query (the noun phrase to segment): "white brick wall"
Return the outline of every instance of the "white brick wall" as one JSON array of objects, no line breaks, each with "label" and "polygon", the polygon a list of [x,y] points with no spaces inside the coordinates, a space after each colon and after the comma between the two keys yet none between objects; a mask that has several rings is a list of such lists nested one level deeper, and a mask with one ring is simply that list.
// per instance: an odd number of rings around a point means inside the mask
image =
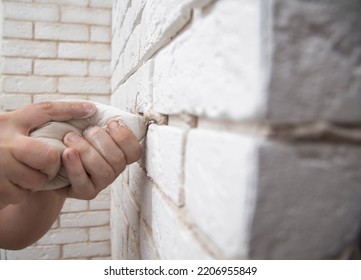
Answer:
[{"label": "white brick wall", "polygon": [[355,30],[361,26],[359,2],[355,0],[344,2],[284,0],[220,0],[210,1],[116,0],[113,5],[111,78],[112,104],[130,112],[143,114],[158,123],[149,126],[142,159],[128,168],[113,185],[111,215],[112,257],[116,259],[232,259],[236,258],[285,259],[309,259],[337,258],[346,247],[355,247],[360,233],[360,172],[356,162],[360,152],[359,144],[360,96],[359,62],[361,58],[359,50],[360,33]]},{"label": "white brick wall", "polygon": [[[89,0],[35,0],[31,1],[21,0],[15,1],[3,0],[3,17],[1,21],[2,31],[1,46],[2,50],[1,57],[3,61],[0,100],[0,111],[11,111],[21,106],[35,102],[55,100],[66,98],[77,98],[109,103],[110,99],[110,29],[112,0],[93,1]],[[104,190],[94,201],[67,200],[60,216],[51,229],[43,238],[28,248],[18,251],[9,251],[7,255],[9,259],[106,259],[110,257],[110,191]]]},{"label": "white brick wall", "polygon": [[361,174],[358,167],[360,155],[359,123],[360,119],[360,36],[358,31],[361,24],[358,0],[343,1],[257,0],[106,0],[55,0],[8,1],[4,1],[4,20],[2,48],[3,72],[1,110],[7,111],[35,101],[55,100],[66,96],[108,102],[119,108],[143,115],[156,123],[149,126],[147,137],[142,143],[144,152],[141,160],[128,167],[112,186],[92,202],[67,200],[60,217],[48,234],[28,249],[7,254],[10,258],[73,259],[111,258],[116,259],[230,259],[238,258],[275,259],[317,259],[338,258],[345,247],[355,247],[360,233],[360,188]]}]

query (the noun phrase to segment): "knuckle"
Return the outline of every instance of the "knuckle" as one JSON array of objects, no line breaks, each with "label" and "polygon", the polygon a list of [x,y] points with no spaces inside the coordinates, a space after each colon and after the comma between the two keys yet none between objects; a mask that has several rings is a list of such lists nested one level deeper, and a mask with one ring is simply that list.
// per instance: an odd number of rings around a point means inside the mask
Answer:
[{"label": "knuckle", "polygon": [[117,155],[115,161],[114,159],[115,164],[114,165],[116,172],[116,176],[118,175],[125,170],[127,163],[125,156],[123,152],[119,151],[119,153]]},{"label": "knuckle", "polygon": [[48,179],[46,175],[39,174],[38,176],[33,176],[33,178],[29,179],[29,188],[35,191],[43,189],[43,188],[46,184],[48,181]]},{"label": "knuckle", "polygon": [[120,163],[118,169],[119,167],[118,171],[118,174],[117,175],[121,174],[126,168],[127,165],[125,160]]},{"label": "knuckle", "polygon": [[53,107],[53,103],[48,101],[44,101],[44,102],[37,103],[37,105],[41,110],[46,111],[51,111]]},{"label": "knuckle", "polygon": [[116,172],[110,167],[109,168],[105,168],[95,176],[92,177],[96,189],[101,189],[107,186],[113,182],[115,180],[116,176]]},{"label": "knuckle", "polygon": [[92,189],[85,194],[84,195],[83,199],[88,200],[92,200],[96,198],[97,194],[96,190],[92,188]]},{"label": "knuckle", "polygon": [[57,149],[53,147],[49,147],[47,151],[46,152],[46,164],[51,166],[58,163],[59,159],[60,159],[60,155]]},{"label": "knuckle", "polygon": [[115,173],[113,169],[109,167],[110,168],[105,168],[102,173],[101,176],[101,180],[103,181],[105,185],[112,182],[115,178]]},{"label": "knuckle", "polygon": [[110,155],[109,162],[114,163],[115,166],[116,164],[116,166],[120,164],[125,161],[125,156],[121,149],[117,149],[117,150],[112,152]]}]

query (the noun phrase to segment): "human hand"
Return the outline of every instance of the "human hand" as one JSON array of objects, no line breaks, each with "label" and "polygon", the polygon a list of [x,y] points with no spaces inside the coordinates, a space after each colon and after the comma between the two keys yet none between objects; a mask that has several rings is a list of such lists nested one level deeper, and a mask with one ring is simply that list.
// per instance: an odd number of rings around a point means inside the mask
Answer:
[{"label": "human hand", "polygon": [[0,209],[10,204],[18,204],[28,197],[31,192],[41,190],[47,182],[56,175],[61,163],[61,156],[55,148],[45,143],[40,140],[29,137],[29,133],[34,129],[39,126],[50,121],[64,121],[72,119],[80,119],[88,117],[95,113],[96,108],[92,103],[84,102],[43,102],[25,106],[12,112],[0,114]]},{"label": "human hand", "polygon": [[67,134],[64,138],[64,144],[68,147],[63,153],[62,158],[62,162],[71,183],[71,185],[54,191],[66,197],[89,200],[95,198],[97,194],[115,180],[118,175],[123,172],[127,164],[130,164],[138,160],[142,154],[142,150],[138,141],[134,135],[128,128],[117,121],[114,120],[107,123],[107,131],[97,126],[91,127],[85,130],[82,136],[73,132]]}]

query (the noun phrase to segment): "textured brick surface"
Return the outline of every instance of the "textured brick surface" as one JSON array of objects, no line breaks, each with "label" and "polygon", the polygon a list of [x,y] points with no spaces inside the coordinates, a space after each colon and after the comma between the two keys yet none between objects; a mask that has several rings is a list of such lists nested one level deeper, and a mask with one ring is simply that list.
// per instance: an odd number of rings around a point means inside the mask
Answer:
[{"label": "textured brick surface", "polygon": [[32,38],[33,34],[32,24],[30,22],[26,22],[16,21],[5,20],[4,22],[3,29],[3,36],[6,37],[25,38],[27,39]]},{"label": "textured brick surface", "polygon": [[89,35],[88,27],[84,25],[69,24],[55,23],[42,23],[40,22],[35,24],[35,38],[38,39],[50,40],[69,41],[88,41]]},{"label": "textured brick surface", "polygon": [[153,190],[152,197],[152,225],[153,237],[157,251],[158,251],[161,259],[209,259],[210,257],[200,245],[186,226],[179,221],[176,214],[172,210],[157,190]]},{"label": "textured brick surface", "polygon": [[100,226],[105,225],[109,223],[109,215],[108,211],[91,211],[91,212],[69,213],[65,213],[61,214],[60,219],[60,226],[63,227],[79,227],[96,226]]},{"label": "textured brick surface", "polygon": [[76,59],[87,59],[102,60],[106,60],[110,59],[110,48],[109,44],[105,44],[77,43],[59,43],[59,48],[58,53],[59,57],[63,58]]},{"label": "textured brick surface", "polygon": [[[259,20],[260,14],[259,1],[219,1],[206,12],[195,17],[191,25],[160,53],[155,58],[154,81],[154,107],[156,111],[166,114],[176,114],[185,112],[196,115],[203,115],[213,118],[224,118],[228,119],[251,118],[258,114],[262,109],[264,101],[260,88],[261,83],[260,58],[260,36],[258,31],[260,27]],[[218,34],[225,34],[220,41]]]},{"label": "textured brick surface", "polygon": [[29,41],[19,40],[2,40],[2,55],[9,57],[28,57],[51,58],[55,58],[57,54],[57,45],[53,42]]},{"label": "textured brick surface", "polygon": [[31,59],[13,58],[4,58],[3,63],[3,74],[30,74],[32,70],[32,61]]},{"label": "textured brick surface", "polygon": [[22,20],[46,21],[57,21],[59,18],[59,9],[57,5],[49,5],[43,4],[45,5],[31,3],[27,3],[5,2],[4,0],[3,8],[4,18]]},{"label": "textured brick surface", "polygon": [[38,75],[53,76],[84,76],[88,73],[87,67],[87,63],[84,61],[77,61],[55,60],[36,60],[34,64],[34,73]]},{"label": "textured brick surface", "polygon": [[60,258],[61,256],[61,250],[60,246],[56,245],[51,245],[47,246],[42,246],[30,247],[20,251],[7,251],[7,259],[12,260],[31,260],[35,259],[40,260],[55,260]]},{"label": "textured brick surface", "polygon": [[361,212],[361,192],[360,188],[361,172],[357,167],[360,160],[361,148],[338,145],[305,144],[295,145],[282,145],[270,143],[260,148],[259,155],[258,200],[252,233],[251,258],[272,259],[327,259],[335,257],[349,244],[353,244],[358,239],[361,225],[359,219]]},{"label": "textured brick surface", "polygon": [[183,202],[181,197],[183,184],[183,175],[184,171],[183,168],[186,130],[181,128],[177,128],[161,126],[151,125],[148,130],[147,139],[147,144],[145,152],[147,171],[149,175],[154,181],[164,192],[168,196],[177,204],[181,204]]},{"label": "textured brick surface", "polygon": [[361,19],[359,15],[361,8],[361,2],[352,0],[342,1],[284,1],[280,0],[275,2],[273,13],[274,22],[273,27],[273,64],[271,77],[268,110],[269,118],[273,121],[282,122],[320,120],[328,120],[332,121],[358,123],[361,118],[359,107],[361,87],[359,65],[361,55],[359,50],[361,36],[358,31],[361,27]]},{"label": "textured brick surface", "polygon": [[[226,258],[233,258],[246,257],[249,237],[249,226],[253,212],[257,177],[257,140],[228,133],[215,132],[198,129],[190,132],[188,137],[185,167],[185,203],[191,217],[201,229],[220,249]],[[235,214],[238,218],[234,219]]]},{"label": "textured brick surface", "polygon": [[116,87],[118,81],[116,77],[113,72],[112,81],[112,104],[117,107],[127,110],[141,112],[149,112],[152,108],[152,84],[153,70],[154,64],[153,60],[150,60],[140,67],[138,71],[131,76],[127,81],[118,88]]},{"label": "textured brick surface", "polygon": [[[166,1],[118,0],[113,4],[111,82],[113,105],[136,114],[141,114],[157,124],[149,126],[142,159],[127,170],[121,184],[127,195],[121,209],[111,209],[118,220],[112,220],[113,257],[155,259],[200,258],[321,259],[338,258],[345,249],[355,247],[360,231],[360,202],[358,162],[360,137],[359,120],[360,78],[360,4],[358,0],[335,1],[271,0]],[[134,208],[139,209],[139,236],[132,231],[132,219],[128,219]]]},{"label": "textured brick surface", "polygon": [[360,230],[359,152],[360,134],[360,34],[360,4],[358,0],[324,0],[316,1],[294,0],[215,0],[148,0],[79,0],[19,0],[4,1],[4,21],[2,51],[4,62],[2,82],[1,111],[8,111],[32,102],[69,97],[101,101],[145,117],[155,124],[149,126],[147,137],[143,143],[143,157],[124,171],[109,190],[90,202],[67,201],[62,214],[47,236],[26,250],[8,254],[13,258],[70,258],[83,259],[106,258],[125,259],[212,259],[235,258],[276,259],[319,259],[338,258],[343,249],[355,246]]},{"label": "textured brick surface", "polygon": [[69,258],[71,259],[78,258],[83,259],[89,257],[98,257],[107,256],[108,254],[110,245],[109,242],[93,242],[91,243],[86,243],[68,244],[64,245],[63,250],[63,254],[65,259]]}]

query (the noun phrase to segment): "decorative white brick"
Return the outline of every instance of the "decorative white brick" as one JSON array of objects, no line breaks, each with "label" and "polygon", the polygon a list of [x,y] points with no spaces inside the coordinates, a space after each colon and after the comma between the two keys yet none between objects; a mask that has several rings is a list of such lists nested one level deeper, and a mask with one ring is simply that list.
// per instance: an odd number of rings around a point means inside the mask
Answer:
[{"label": "decorative white brick", "polygon": [[4,2],[33,2],[33,0],[4,0]]},{"label": "decorative white brick", "polygon": [[62,41],[89,41],[89,32],[88,27],[84,25],[74,24],[55,23],[51,23],[47,22],[48,23],[37,22],[39,23],[35,23],[35,39],[55,40]]},{"label": "decorative white brick", "polygon": [[78,99],[85,100],[90,99],[90,97],[86,95],[82,95],[76,94],[77,95],[65,94],[59,94],[55,93],[57,94],[37,94],[33,95],[33,101],[35,102],[54,101],[58,101],[64,99]]},{"label": "decorative white brick", "polygon": [[54,42],[28,41],[30,40],[3,40],[2,51],[3,56],[18,57],[31,57],[48,58],[52,58],[56,57],[57,53],[57,44]]},{"label": "decorative white brick", "polygon": [[[140,167],[138,163],[134,163],[129,166],[129,178],[130,176],[129,185],[129,190],[132,198],[138,209],[142,208],[141,207],[141,200],[145,193],[144,188],[148,186],[144,183],[148,180],[147,175],[144,170]],[[144,153],[142,157],[145,157]]]},{"label": "decorative white brick", "polygon": [[131,9],[127,12],[131,14],[131,19],[132,25],[136,24],[136,20],[140,17],[142,17],[142,13],[145,5],[147,1],[145,0],[132,0],[130,8]]},{"label": "decorative white brick", "polygon": [[181,193],[181,189],[183,185],[183,178],[184,172],[183,167],[186,135],[187,129],[165,126],[152,125],[149,126],[146,141],[146,149],[145,154],[147,171],[149,175],[175,203],[180,205],[182,202]]},{"label": "decorative white brick", "polygon": [[36,21],[55,21],[59,20],[59,11],[58,6],[54,5],[50,5],[30,3],[25,3],[3,2],[3,8],[4,18],[9,19],[23,20]]},{"label": "decorative white brick", "polygon": [[140,228],[140,255],[141,259],[146,260],[155,260],[159,259],[158,253],[157,252],[155,248],[154,242],[152,239],[152,235],[143,221],[141,219]]},{"label": "decorative white brick", "polygon": [[62,213],[60,216],[60,226],[63,227],[84,227],[101,226],[109,224],[109,211],[87,211],[89,212],[69,213]]},{"label": "decorative white brick", "polygon": [[122,196],[122,200],[124,212],[129,226],[131,231],[138,233],[139,229],[139,209],[138,209],[136,204],[131,196],[130,192],[127,186],[123,188]]},{"label": "decorative white brick", "polygon": [[67,7],[65,6],[61,8],[61,22],[76,23],[88,24],[103,25],[110,25],[111,21],[111,11],[108,9],[85,8],[81,7]]},{"label": "decorative white brick", "polygon": [[104,61],[90,61],[89,64],[89,74],[90,76],[99,77],[110,77],[110,62]]},{"label": "decorative white brick", "polygon": [[179,220],[179,214],[166,203],[161,195],[157,190],[153,189],[152,196],[152,223],[153,237],[157,251],[158,251],[161,259],[166,259],[170,260],[179,259],[211,259],[211,257],[203,248],[187,226],[183,225]]},{"label": "decorative white brick", "polygon": [[[89,0],[34,0],[35,2],[40,3],[48,3],[57,4],[61,6],[66,5],[83,6],[87,6],[89,2]],[[30,2],[32,1],[27,1]]]},{"label": "decorative white brick", "polygon": [[110,27],[96,26],[92,26],[90,29],[90,40],[94,42],[104,42],[106,43],[111,41]]},{"label": "decorative white brick", "polygon": [[51,245],[47,246],[37,246],[29,247],[25,249],[17,251],[13,251],[7,250],[7,259],[10,260],[55,260],[60,259],[61,255],[61,249],[59,245]]},{"label": "decorative white brick", "polygon": [[110,58],[110,48],[109,44],[98,44],[92,43],[94,44],[86,43],[59,43],[59,54],[58,54],[60,58],[80,59],[109,60]]},{"label": "decorative white brick", "polygon": [[130,231],[129,232],[128,240],[127,253],[127,259],[130,260],[139,260],[140,258],[139,242],[137,241],[139,237],[138,238],[138,233],[135,234],[134,232]]},{"label": "decorative white brick", "polygon": [[63,244],[67,244],[74,243],[83,242],[88,240],[88,229],[84,228],[60,228],[56,229],[52,229],[47,232],[45,236],[44,236],[39,240],[37,241],[37,245],[44,245]]},{"label": "decorative white brick", "polygon": [[116,0],[90,0],[90,5],[91,7],[106,8],[112,8],[113,2]]},{"label": "decorative white brick", "polygon": [[[361,120],[361,113],[358,105],[361,101],[360,89],[361,85],[359,62],[361,56],[358,50],[360,37],[358,33],[354,36],[356,28],[360,23],[360,18],[357,12],[359,10],[357,1],[346,2],[342,1],[337,1],[323,5],[318,2],[288,1],[275,0],[273,4],[275,8],[271,12],[271,21],[267,23],[273,25],[270,55],[272,59],[272,66],[268,90],[268,119],[273,122],[309,122],[317,120],[322,120],[340,123],[351,123],[358,124]],[[338,44],[333,42],[345,42],[347,37],[347,43]]]},{"label": "decorative white brick", "polygon": [[110,100],[110,96],[106,95],[89,95],[87,99],[91,101],[102,103],[108,105],[112,104],[111,103]]},{"label": "decorative white brick", "polygon": [[[246,119],[258,116],[266,102],[262,92],[262,71],[260,61],[260,46],[261,42],[260,29],[260,1],[250,0],[243,1],[233,0],[216,1],[210,8],[208,12],[195,18],[191,26],[176,38],[163,50],[155,57],[154,82],[154,107],[156,111],[166,114],[177,114],[182,112],[214,118],[235,119]],[[220,41],[219,34],[226,34]]]},{"label": "decorative white brick", "polygon": [[92,94],[109,94],[110,90],[109,79],[103,78],[84,78],[78,77],[80,78],[65,77],[67,78],[59,78],[59,93],[69,93]]},{"label": "decorative white brick", "polygon": [[152,83],[154,63],[152,59],[143,64],[125,83],[121,85],[116,90],[117,83],[119,82],[119,78],[113,72],[112,79],[112,104],[117,107],[126,110],[134,111],[139,112],[149,112],[152,108]]},{"label": "decorative white brick", "polygon": [[[65,202],[63,207],[61,211],[62,213],[73,212],[80,212],[87,211],[88,209],[88,204],[89,202],[85,200],[83,200],[68,198]],[[37,100],[36,98],[35,102],[52,101],[54,100],[52,100],[46,99],[48,100]],[[59,97],[58,100],[60,99]]]},{"label": "decorative white brick", "polygon": [[31,95],[26,94],[2,94],[4,95],[0,95],[1,103],[1,109],[7,111],[9,111],[17,109],[21,107],[32,103]]},{"label": "decorative white brick", "polygon": [[112,25],[113,31],[118,30],[119,30],[124,19],[126,14],[127,9],[129,5],[130,0],[125,0],[123,1],[115,1],[114,6],[112,10]]},{"label": "decorative white brick", "polygon": [[257,186],[258,147],[260,142],[253,138],[225,132],[198,129],[189,131],[187,143],[185,166],[185,204],[194,223],[222,252],[225,258],[247,258],[251,225],[254,211]]},{"label": "decorative white brick", "polygon": [[89,229],[89,237],[90,241],[105,241],[110,240],[110,227],[108,226],[104,227],[93,227]]},{"label": "decorative white brick", "polygon": [[4,37],[15,38],[22,38],[31,39],[33,35],[33,32],[32,23],[30,22],[15,21],[5,20],[3,24],[3,35]]},{"label": "decorative white brick", "polygon": [[40,75],[51,76],[83,76],[87,75],[88,70],[88,66],[86,61],[61,60],[35,60],[34,65],[34,74]]},{"label": "decorative white brick", "polygon": [[210,0],[204,0],[200,1],[192,0],[181,0],[183,1],[175,0],[152,0],[150,1],[146,1],[142,15],[140,24],[141,44],[139,57],[144,60],[150,57],[161,47],[169,41],[188,23],[191,17],[192,8],[197,7],[201,7],[210,3]]},{"label": "decorative white brick", "polygon": [[[139,186],[136,186],[141,189],[140,202],[140,213],[141,219],[143,219],[146,224],[151,228],[153,224],[152,219],[152,206],[152,196],[153,188],[155,188],[154,184],[151,180],[150,178],[144,177],[144,178]],[[132,178],[129,179],[133,180]]]},{"label": "decorative white brick", "polygon": [[3,74],[31,74],[32,70],[32,60],[30,59],[16,58],[12,58],[6,57],[4,58],[3,59]]},{"label": "decorative white brick", "polygon": [[57,88],[57,82],[55,78],[42,77],[30,76],[5,76],[3,79],[3,91],[11,93],[51,93],[56,92]]},{"label": "decorative white brick", "polygon": [[127,248],[128,232],[128,226],[122,210],[122,195],[123,189],[121,176],[118,177],[111,186],[111,220],[110,218],[111,224],[111,254],[113,259],[126,259],[123,248]]},{"label": "decorative white brick", "polygon": [[359,220],[361,193],[360,189],[361,171],[357,168],[361,155],[361,150],[359,146],[336,144],[315,143],[291,144],[268,142],[260,147],[258,159],[258,192],[257,205],[252,228],[252,238],[250,248],[250,259],[333,259],[345,248],[351,244],[358,244],[360,228]]},{"label": "decorative white brick", "polygon": [[63,246],[63,257],[66,259],[79,258],[84,259],[82,258],[96,257],[109,256],[110,254],[110,246],[109,242],[93,242],[91,243],[90,243],[67,244]]},{"label": "decorative white brick", "polygon": [[124,68],[123,71],[124,76],[128,76],[131,72],[134,72],[134,70],[137,66],[139,62],[140,58],[140,49],[141,39],[142,35],[140,26],[138,24],[133,31],[132,35],[127,42],[127,43],[124,50],[124,56],[123,63],[122,67]]}]

